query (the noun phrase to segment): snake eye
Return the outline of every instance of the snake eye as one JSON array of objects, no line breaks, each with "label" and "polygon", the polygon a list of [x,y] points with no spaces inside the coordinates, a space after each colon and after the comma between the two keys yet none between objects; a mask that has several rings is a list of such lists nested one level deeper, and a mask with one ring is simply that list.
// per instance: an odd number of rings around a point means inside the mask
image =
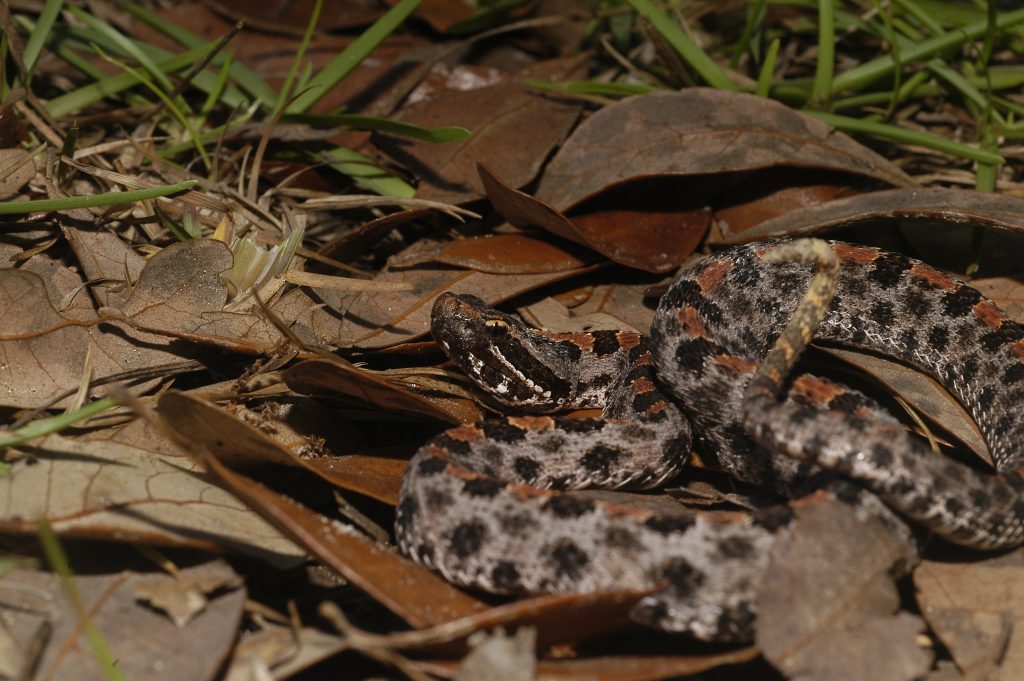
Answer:
[{"label": "snake eye", "polygon": [[485,326],[489,328],[496,329],[507,329],[509,325],[505,320],[494,318],[496,319],[489,319],[485,321]]}]

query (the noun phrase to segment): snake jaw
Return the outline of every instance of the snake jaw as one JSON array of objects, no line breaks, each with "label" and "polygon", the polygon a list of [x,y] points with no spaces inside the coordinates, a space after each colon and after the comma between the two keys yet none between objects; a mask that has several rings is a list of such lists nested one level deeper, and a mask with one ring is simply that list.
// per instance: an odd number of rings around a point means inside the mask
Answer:
[{"label": "snake jaw", "polygon": [[538,412],[556,411],[571,405],[577,382],[574,364],[560,345],[540,336],[516,318],[488,307],[482,300],[474,296],[443,293],[435,301],[432,314],[432,333],[447,356],[499,403]]}]

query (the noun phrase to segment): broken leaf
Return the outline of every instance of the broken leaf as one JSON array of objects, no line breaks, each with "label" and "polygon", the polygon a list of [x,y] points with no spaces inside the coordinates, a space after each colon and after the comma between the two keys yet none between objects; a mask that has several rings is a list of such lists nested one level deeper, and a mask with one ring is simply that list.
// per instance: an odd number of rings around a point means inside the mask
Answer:
[{"label": "broken leaf", "polygon": [[862,518],[853,507],[838,501],[814,498],[797,509],[797,518],[786,533],[777,539],[759,596],[756,641],[763,654],[786,678],[804,681],[860,681],[864,679],[913,680],[929,670],[933,654],[917,645],[917,637],[923,628],[923,621],[908,613],[893,614],[899,609],[899,597],[892,574],[894,566],[913,560],[913,552],[875,517]]}]

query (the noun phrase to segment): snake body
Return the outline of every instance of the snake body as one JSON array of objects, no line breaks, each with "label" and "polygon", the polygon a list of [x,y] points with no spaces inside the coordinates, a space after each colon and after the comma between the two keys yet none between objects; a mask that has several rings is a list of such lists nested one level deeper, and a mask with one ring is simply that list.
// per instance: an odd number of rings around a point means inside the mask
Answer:
[{"label": "snake body", "polygon": [[[793,514],[784,504],[752,513],[669,511],[603,501],[578,490],[589,487],[647,489],[678,475],[691,449],[736,478],[790,498],[827,485],[838,476],[873,492],[891,509],[954,542],[978,548],[1016,547],[1024,540],[1024,416],[1024,329],[972,288],[914,259],[857,245],[800,240],[739,246],[703,259],[682,273],[660,302],[649,338],[625,332],[551,333],[535,330],[469,296],[441,295],[433,308],[432,333],[445,352],[492,398],[521,414],[451,429],[420,448],[406,472],[396,515],[396,536],[403,552],[459,584],[502,594],[586,592],[622,588],[658,590],[638,603],[631,616],[639,622],[709,640],[742,641],[752,638],[756,599],[772,545]],[[788,378],[789,369],[813,334],[815,340],[879,352],[913,365],[937,378],[969,411],[983,433],[997,471],[984,473],[934,453],[863,394],[809,374]],[[600,418],[567,418],[540,414],[586,406],[603,408]]]}]

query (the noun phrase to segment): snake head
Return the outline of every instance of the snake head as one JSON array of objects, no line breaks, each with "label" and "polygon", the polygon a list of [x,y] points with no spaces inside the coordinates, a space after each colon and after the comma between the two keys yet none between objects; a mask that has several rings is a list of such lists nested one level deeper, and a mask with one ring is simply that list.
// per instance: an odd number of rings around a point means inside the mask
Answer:
[{"label": "snake head", "polygon": [[445,292],[433,304],[431,327],[432,335],[448,357],[482,389],[500,403],[537,412],[555,411],[572,405],[577,383],[577,371],[569,350],[563,345],[539,335],[517,318],[489,307],[480,299],[471,295],[457,295]]}]

